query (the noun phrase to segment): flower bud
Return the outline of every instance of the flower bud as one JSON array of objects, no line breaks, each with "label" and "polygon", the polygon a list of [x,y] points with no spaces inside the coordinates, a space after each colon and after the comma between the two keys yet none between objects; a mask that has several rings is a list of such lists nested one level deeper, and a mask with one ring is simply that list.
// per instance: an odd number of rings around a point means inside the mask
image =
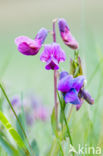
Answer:
[{"label": "flower bud", "polygon": [[80,90],[82,91],[80,91],[82,95],[82,96],[88,103],[92,105],[93,103],[94,105],[94,100],[88,92],[83,89]]},{"label": "flower bud", "polygon": [[72,35],[70,31],[69,27],[66,21],[64,20],[66,19],[59,19],[58,24],[61,37],[65,44],[71,48],[72,49],[78,49],[79,46],[77,41],[76,40]]}]

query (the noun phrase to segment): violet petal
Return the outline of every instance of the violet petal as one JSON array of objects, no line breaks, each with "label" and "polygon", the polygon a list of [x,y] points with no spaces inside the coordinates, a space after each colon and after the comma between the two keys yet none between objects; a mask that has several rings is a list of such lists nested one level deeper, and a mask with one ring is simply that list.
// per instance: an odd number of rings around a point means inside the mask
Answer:
[{"label": "violet petal", "polygon": [[76,92],[79,92],[81,88],[82,88],[84,84],[85,76],[79,76],[75,78],[74,79],[72,88],[74,88],[78,91]]},{"label": "violet petal", "polygon": [[66,93],[64,99],[66,103],[71,103],[75,105],[80,104],[80,101],[78,97],[78,93],[75,89],[71,89],[70,91]]},{"label": "violet petal", "polygon": [[58,86],[58,90],[62,92],[67,92],[72,88],[73,80],[73,76],[72,75],[68,75],[66,76],[60,80],[59,81]]},{"label": "violet petal", "polygon": [[44,28],[41,28],[37,34],[35,38],[36,39],[40,40],[40,43],[43,44],[47,36],[48,32],[48,30]]}]

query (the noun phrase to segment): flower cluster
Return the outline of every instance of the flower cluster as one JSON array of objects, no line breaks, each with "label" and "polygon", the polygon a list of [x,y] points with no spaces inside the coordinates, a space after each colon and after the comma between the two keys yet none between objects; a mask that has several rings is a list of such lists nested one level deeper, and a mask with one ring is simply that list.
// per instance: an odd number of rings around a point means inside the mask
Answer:
[{"label": "flower cluster", "polygon": [[43,122],[48,120],[49,118],[50,112],[49,114],[49,110],[46,106],[45,107],[43,103],[42,105],[42,102],[38,100],[38,99],[35,95],[31,94],[27,94],[26,97],[23,98],[23,102],[21,99],[19,95],[16,95],[11,98],[11,103],[13,107],[18,115],[22,113],[21,110],[23,104],[23,106],[24,110],[27,124],[30,125],[32,125],[34,121],[38,120],[43,121]]},{"label": "flower cluster", "polygon": [[[77,110],[80,108],[84,100],[85,99],[88,103],[93,104],[94,102],[94,101],[89,94],[89,93],[84,90],[84,81],[86,80],[84,76],[82,74],[82,69],[80,57],[77,57],[77,54],[76,57],[74,61],[71,59],[72,71],[71,70],[72,75],[70,75],[66,72],[62,72],[60,75],[60,79],[58,85],[58,90],[62,92],[65,102],[66,103],[71,103],[75,105],[76,105]],[[47,36],[49,31],[47,29],[43,28],[37,33],[37,34],[34,40],[31,39],[25,36],[21,36],[16,38],[15,42],[18,48],[18,51],[25,55],[35,55],[38,53],[42,46]],[[66,59],[66,55],[58,43],[54,42],[52,44],[48,44],[44,45],[44,51],[41,53],[40,58],[41,61],[46,63],[45,69],[48,70],[55,70],[55,71],[59,69],[59,64],[60,62],[64,62]],[[65,44],[66,45],[72,49],[75,50],[79,48],[79,45],[75,38],[73,36],[66,21],[66,20],[61,18],[61,19],[58,20],[58,26],[60,33],[62,39]],[[53,36],[57,35],[53,33],[55,33],[56,32],[52,32]],[[79,69],[79,73],[78,71]]]},{"label": "flower cluster", "polygon": [[[24,36],[20,36],[15,39],[15,42],[17,46],[19,52],[20,52],[25,55],[36,55],[39,51],[41,49],[42,45],[44,42],[48,34],[48,30],[44,28],[41,28],[39,32],[37,34],[34,40],[33,40],[28,37]],[[66,60],[66,56],[64,52],[60,46],[60,45],[56,43],[51,43],[53,44],[45,45],[44,50],[40,57],[40,60],[47,63],[45,67],[48,70],[58,70],[59,68],[59,62],[64,62]],[[77,49],[78,48],[78,44],[77,42],[72,35],[66,22],[64,19],[59,19],[58,22],[58,24],[61,36],[65,44],[69,46],[69,47],[73,49]]]}]

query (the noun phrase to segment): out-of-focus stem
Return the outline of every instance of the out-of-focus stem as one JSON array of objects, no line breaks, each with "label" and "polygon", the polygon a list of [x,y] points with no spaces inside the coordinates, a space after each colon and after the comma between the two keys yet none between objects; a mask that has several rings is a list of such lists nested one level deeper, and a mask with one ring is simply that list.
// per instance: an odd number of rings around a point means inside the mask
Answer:
[{"label": "out-of-focus stem", "polygon": [[70,109],[67,121],[69,122],[70,120],[73,109],[74,105],[72,105]]},{"label": "out-of-focus stem", "polygon": [[57,19],[54,19],[53,22],[53,42],[56,42],[56,34],[55,29],[55,25],[57,21]]},{"label": "out-of-focus stem", "polygon": [[[55,69],[54,71],[54,97],[55,109],[56,121],[56,125],[58,128],[58,109],[57,96],[57,73]],[[56,38],[55,25],[57,21],[57,19],[54,19],[53,22],[53,42],[56,42]]]}]

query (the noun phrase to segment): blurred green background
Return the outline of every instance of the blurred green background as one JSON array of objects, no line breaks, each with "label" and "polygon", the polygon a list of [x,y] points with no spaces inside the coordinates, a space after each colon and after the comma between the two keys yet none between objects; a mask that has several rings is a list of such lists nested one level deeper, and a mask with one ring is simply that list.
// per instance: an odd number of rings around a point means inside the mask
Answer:
[{"label": "blurred green background", "polygon": [[[9,85],[10,92],[15,93],[24,92],[28,90],[33,89],[43,100],[46,105],[50,105],[52,109],[54,100],[53,99],[53,71],[45,71],[45,63],[40,62],[39,56],[43,49],[41,49],[38,55],[28,57],[21,54],[17,51],[17,47],[14,43],[14,39],[18,36],[23,35],[31,37],[29,38],[34,38],[39,29],[42,27],[52,30],[52,19],[62,17],[66,19],[70,27],[71,31],[78,41],[80,45],[80,53],[82,60],[84,71],[84,73],[89,81],[88,89],[91,94],[94,98],[96,102],[93,107],[86,105],[83,106],[80,111],[76,113],[74,111],[71,124],[72,130],[75,129],[73,132],[73,138],[77,137],[81,134],[81,138],[75,140],[75,145],[87,136],[90,137],[88,142],[91,144],[94,143],[95,145],[102,142],[103,138],[103,119],[102,121],[103,115],[103,100],[102,96],[103,90],[103,66],[100,60],[103,56],[102,47],[103,49],[103,1],[101,0],[39,0],[0,0],[0,78],[8,87]],[[57,28],[57,42],[59,42],[66,53],[67,59],[65,63],[61,64],[65,70],[69,70],[69,57],[73,55],[73,51],[64,45],[60,37],[59,33]],[[52,134],[49,131],[50,125],[45,127],[45,130],[43,130],[43,133],[50,135]],[[45,43],[52,43],[52,37],[50,34]],[[94,125],[95,132],[91,127],[91,121]],[[39,131],[37,136],[44,135]],[[40,129],[39,124],[38,124],[36,129]],[[43,151],[42,143],[39,143]],[[93,116],[95,116],[95,124]],[[47,143],[50,141],[43,141]],[[45,140],[45,134],[43,138]],[[85,125],[81,126],[85,123]]]}]

